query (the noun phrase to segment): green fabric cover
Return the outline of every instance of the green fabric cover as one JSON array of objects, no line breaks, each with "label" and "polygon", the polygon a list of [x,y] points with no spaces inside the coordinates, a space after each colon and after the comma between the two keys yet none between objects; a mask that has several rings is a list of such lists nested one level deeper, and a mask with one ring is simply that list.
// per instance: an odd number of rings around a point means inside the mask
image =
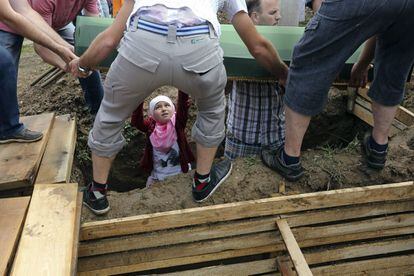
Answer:
[{"label": "green fabric cover", "polygon": [[[227,71],[228,77],[241,78],[246,78],[263,79],[272,78],[271,74],[258,64],[250,54],[234,29],[232,25],[222,24],[221,46],[224,51],[224,62]],[[294,45],[299,41],[304,31],[304,27],[268,26],[257,26],[258,31],[265,37],[272,42],[278,51],[281,57],[285,62],[289,63],[290,61]],[[76,24],[77,26],[75,34],[75,51],[77,55],[81,55],[88,47],[92,41],[97,35],[108,27],[113,21],[113,19],[92,17],[78,16]],[[361,47],[348,61],[340,77],[342,79],[348,79],[350,70],[350,65],[356,62],[361,50]],[[112,62],[115,58],[117,54],[115,50],[111,55],[100,64],[101,68],[109,67]]]}]

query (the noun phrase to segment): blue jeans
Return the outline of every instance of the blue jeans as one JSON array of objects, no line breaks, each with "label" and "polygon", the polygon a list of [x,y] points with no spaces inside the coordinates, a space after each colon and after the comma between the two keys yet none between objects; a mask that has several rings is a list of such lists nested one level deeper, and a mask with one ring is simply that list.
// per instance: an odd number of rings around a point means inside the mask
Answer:
[{"label": "blue jeans", "polygon": [[324,0],[318,12],[311,20],[305,29],[305,33],[294,49],[287,84],[285,102],[291,109],[303,115],[312,116],[321,112],[326,102],[328,92],[332,82],[346,61],[362,43],[371,37],[377,35],[374,72],[374,80],[369,91],[369,95],[375,102],[385,106],[396,106],[402,101],[404,94],[404,86],[410,69],[414,61],[414,37],[411,30],[414,25],[414,1],[410,0]]},{"label": "blue jeans", "polygon": [[21,130],[23,126],[19,121],[19,113],[17,97],[17,83],[14,60],[8,51],[4,47],[0,46],[0,137],[12,134]]},{"label": "blue jeans", "polygon": [[[84,93],[85,101],[92,114],[96,114],[98,110],[103,97],[103,88],[99,71],[94,71],[89,77],[85,78],[79,78],[80,84]],[[0,45],[6,48],[10,53],[13,59],[15,64],[16,78],[17,78],[19,60],[22,47],[23,37],[19,35],[3,31],[0,30]],[[73,45],[74,41],[73,37],[75,28],[72,23],[70,23],[62,29],[58,31],[59,35],[69,43]]]}]

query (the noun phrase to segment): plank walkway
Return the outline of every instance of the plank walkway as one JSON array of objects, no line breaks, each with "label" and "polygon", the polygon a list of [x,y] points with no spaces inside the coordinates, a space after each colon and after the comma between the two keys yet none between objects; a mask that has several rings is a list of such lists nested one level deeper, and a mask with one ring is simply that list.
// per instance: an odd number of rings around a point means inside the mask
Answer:
[{"label": "plank walkway", "polygon": [[22,117],[21,120],[27,128],[42,132],[44,136],[40,141],[32,143],[13,143],[0,145],[0,191],[27,187],[33,185],[34,179],[38,170],[40,163],[48,141],[50,130],[53,124],[54,117],[53,113],[44,114],[26,117]]},{"label": "plank walkway", "polygon": [[14,255],[19,239],[27,209],[30,201],[30,197],[22,197],[18,198],[12,198],[0,199],[0,246],[0,275],[7,275],[12,263]]}]

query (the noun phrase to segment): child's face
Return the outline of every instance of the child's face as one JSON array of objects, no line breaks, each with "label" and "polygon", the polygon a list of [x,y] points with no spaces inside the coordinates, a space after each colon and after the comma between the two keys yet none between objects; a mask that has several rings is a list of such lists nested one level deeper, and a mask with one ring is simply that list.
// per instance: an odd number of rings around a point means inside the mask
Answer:
[{"label": "child's face", "polygon": [[164,124],[165,124],[172,118],[173,114],[173,108],[169,103],[164,101],[159,101],[155,106],[153,114],[154,119],[159,123]]}]

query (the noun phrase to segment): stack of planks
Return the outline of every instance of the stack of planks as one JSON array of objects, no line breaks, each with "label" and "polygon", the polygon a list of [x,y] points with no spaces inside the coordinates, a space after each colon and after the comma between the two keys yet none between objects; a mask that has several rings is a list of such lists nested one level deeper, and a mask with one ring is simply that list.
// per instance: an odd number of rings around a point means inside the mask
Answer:
[{"label": "stack of planks", "polygon": [[[77,259],[77,249],[80,223],[81,197],[76,183],[68,184],[71,171],[76,140],[76,123],[69,115],[57,116],[51,113],[20,118],[28,128],[43,131],[44,139],[34,143],[15,143],[0,145],[0,194],[3,198],[8,195],[18,195],[22,189],[32,197],[20,197],[0,199],[0,275],[74,275],[76,271]],[[65,183],[61,185],[56,183]]]},{"label": "stack of planks", "polygon": [[0,199],[0,268],[0,275],[7,275],[7,273],[11,267],[21,232],[27,209],[28,205],[29,205],[30,197],[19,197],[17,198],[8,198]]},{"label": "stack of planks", "polygon": [[[368,95],[368,88],[361,88],[356,91],[355,100],[352,99],[350,100],[355,102],[352,105],[352,110],[350,110],[353,114],[368,124],[372,126],[374,122],[373,119],[371,104],[372,100]],[[406,129],[414,124],[414,113],[403,107],[399,106],[394,120],[391,127],[390,132],[390,137],[394,136],[401,131]],[[351,94],[355,92],[350,88]]]},{"label": "stack of planks", "polygon": [[79,248],[78,274],[83,275],[112,275],[135,272],[146,274],[167,273],[174,275],[250,275],[267,273],[289,275],[307,275],[311,274],[326,275],[354,275],[363,274],[377,275],[380,271],[392,274],[405,274],[414,273],[414,182],[399,183],[279,197],[159,213],[81,224],[81,242]]}]

